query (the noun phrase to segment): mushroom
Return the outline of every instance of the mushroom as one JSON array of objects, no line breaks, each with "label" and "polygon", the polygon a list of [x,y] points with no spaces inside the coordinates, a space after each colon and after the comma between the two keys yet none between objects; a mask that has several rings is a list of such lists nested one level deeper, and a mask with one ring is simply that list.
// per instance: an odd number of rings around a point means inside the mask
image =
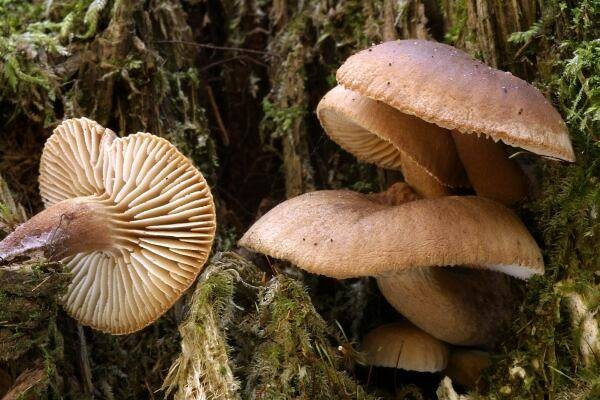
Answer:
[{"label": "mushroom", "polygon": [[[420,328],[437,338],[453,344],[466,345],[488,344],[494,340],[497,330],[510,316],[512,303],[509,284],[504,276],[488,272],[496,271],[524,279],[544,271],[541,251],[523,224],[511,210],[489,199],[473,196],[454,196],[418,200],[406,183],[396,183],[388,191],[375,195],[365,195],[345,190],[315,191],[285,201],[268,212],[247,231],[239,243],[243,247],[288,261],[310,272],[340,279],[364,276],[376,276],[383,293],[394,307]],[[465,266],[470,269],[443,268]],[[398,289],[407,290],[408,294],[399,292]]]},{"label": "mushroom", "polygon": [[444,370],[447,366],[449,349],[447,345],[407,322],[402,322],[380,326],[369,332],[362,341],[361,350],[365,353],[367,364],[374,366],[393,368],[422,372],[436,372]]},{"label": "mushroom", "polygon": [[456,345],[477,346],[491,345],[496,338],[499,329],[508,325],[514,308],[514,297],[508,276],[499,272],[480,270],[472,270],[462,267],[446,268],[434,267],[416,268],[392,274],[376,277],[379,289],[388,302],[401,314],[423,330],[446,342]]},{"label": "mushroom", "polygon": [[446,130],[410,115],[404,114],[384,103],[378,102],[341,86],[336,86],[322,98],[317,108],[317,114],[322,125],[327,134],[344,149],[356,156],[359,160],[372,163],[384,168],[402,171],[406,181],[419,194],[425,197],[435,197],[450,194],[450,187],[469,186],[451,135]]},{"label": "mushroom", "polygon": [[477,387],[477,383],[483,372],[486,369],[491,365],[490,357],[488,353],[483,351],[472,349],[466,349],[458,348],[451,351],[448,364],[444,373],[453,380],[452,381],[470,389],[474,389]]},{"label": "mushroom", "polygon": [[575,158],[566,126],[560,115],[535,87],[509,73],[493,69],[455,48],[441,43],[413,39],[386,42],[353,55],[338,69],[336,77],[339,84],[370,99],[384,103],[405,114],[414,116],[427,122],[451,131],[461,160],[477,194],[510,204],[525,196],[526,182],[523,173],[513,160],[507,157],[505,147],[499,140],[510,146],[517,147],[545,156],[571,161]]},{"label": "mushroom", "polygon": [[56,128],[44,147],[40,168],[40,190],[46,209],[21,225],[0,243],[0,257],[10,259],[30,251],[41,251],[48,258],[62,260],[73,274],[73,279],[62,301],[68,313],[83,324],[113,334],[125,334],[141,329],[154,321],[168,309],[194,281],[209,256],[216,228],[215,211],[210,189],[200,172],[166,140],[144,132],[117,139],[115,133],[86,118],[66,120]]}]

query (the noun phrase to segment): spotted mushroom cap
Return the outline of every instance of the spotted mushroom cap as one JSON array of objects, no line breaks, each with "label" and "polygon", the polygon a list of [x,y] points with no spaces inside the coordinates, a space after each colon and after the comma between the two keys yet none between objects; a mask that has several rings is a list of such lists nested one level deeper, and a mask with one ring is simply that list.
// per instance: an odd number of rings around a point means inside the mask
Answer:
[{"label": "spotted mushroom cap", "polygon": [[575,157],[566,126],[560,115],[535,87],[509,73],[494,69],[449,45],[429,41],[409,39],[386,42],[362,51],[348,58],[338,70],[336,77],[339,84],[366,97],[385,103],[406,114],[412,115],[444,128],[466,134],[484,134],[496,141],[500,140],[511,146],[522,148],[538,154],[574,162]]},{"label": "spotted mushroom cap", "polygon": [[376,101],[338,85],[327,93],[321,100],[317,108],[317,114],[324,129],[335,142],[362,161],[372,163],[384,168],[404,171],[406,163],[413,163],[443,185],[451,187],[468,186],[468,182],[449,131],[410,115],[404,114],[384,103]]},{"label": "spotted mushroom cap", "polygon": [[[310,272],[341,279],[362,276],[381,276],[410,268],[444,266],[460,266],[499,271],[520,278],[527,278],[534,274],[543,274],[544,266],[540,249],[523,224],[513,212],[504,206],[491,200],[475,196],[452,196],[410,201],[394,205],[385,194],[366,195],[346,190],[324,190],[304,194],[279,204],[255,222],[239,241],[240,245],[258,252],[289,261]],[[403,201],[409,198],[398,187],[408,187],[403,183],[396,183],[387,192],[403,193]]]},{"label": "spotted mushroom cap", "polygon": [[108,249],[79,253],[63,260],[73,274],[73,280],[62,301],[68,313],[85,325],[114,334],[130,333],[149,325],[166,311],[194,281],[209,256],[216,227],[215,210],[210,189],[202,175],[185,156],[166,140],[147,133],[139,133],[118,139],[114,132],[87,118],[65,120],[47,141],[42,156],[40,170],[40,190],[46,208],[73,197],[94,204],[101,210],[111,232],[112,246]]},{"label": "spotted mushroom cap", "polygon": [[380,326],[369,332],[362,341],[361,349],[365,354],[369,365],[423,372],[438,372],[447,367],[449,350],[446,344],[414,326],[408,322],[402,322]]}]

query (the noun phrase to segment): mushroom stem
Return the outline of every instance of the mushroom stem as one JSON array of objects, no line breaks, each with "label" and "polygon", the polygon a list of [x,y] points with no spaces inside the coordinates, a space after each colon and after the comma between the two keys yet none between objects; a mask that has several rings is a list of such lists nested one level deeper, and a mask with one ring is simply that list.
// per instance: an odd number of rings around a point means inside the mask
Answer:
[{"label": "mushroom stem", "polygon": [[378,285],[383,295],[393,307],[418,327],[436,338],[455,345],[489,345],[494,341],[500,328],[509,321],[513,308],[513,298],[509,280],[506,275],[491,271],[481,271],[459,268],[428,267],[412,269],[383,276],[377,278]]},{"label": "mushroom stem", "polygon": [[469,389],[477,389],[479,379],[482,375],[484,370],[488,368],[491,364],[490,356],[487,352],[471,349],[458,348],[451,351],[450,355],[448,365],[444,372],[446,376],[450,377],[453,381]]},{"label": "mushroom stem", "polygon": [[79,252],[99,250],[109,247],[112,242],[110,228],[103,209],[103,205],[92,197],[79,197],[60,202],[40,212],[24,223],[20,225],[0,243],[0,261],[7,262],[17,257],[37,252],[41,252],[47,259],[58,260]]},{"label": "mushroom stem", "polygon": [[464,134],[456,131],[452,131],[453,138],[460,158],[472,185],[478,195],[490,198],[507,205],[511,205],[524,198],[527,193],[527,180],[521,169],[514,160],[508,158],[503,144],[495,141],[488,137],[471,134]]},{"label": "mushroom stem", "polygon": [[417,194],[424,198],[433,198],[452,195],[452,189],[448,186],[444,185],[416,163],[415,161],[408,157],[403,157],[401,161],[401,169],[405,182],[409,184]]}]

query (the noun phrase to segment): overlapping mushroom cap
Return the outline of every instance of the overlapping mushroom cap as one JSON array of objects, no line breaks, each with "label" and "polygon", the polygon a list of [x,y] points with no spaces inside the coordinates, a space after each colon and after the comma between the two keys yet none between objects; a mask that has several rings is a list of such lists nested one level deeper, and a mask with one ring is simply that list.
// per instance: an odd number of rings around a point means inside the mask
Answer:
[{"label": "overlapping mushroom cap", "polygon": [[406,114],[412,115],[441,127],[467,134],[483,134],[512,146],[519,147],[541,155],[573,161],[574,154],[566,126],[560,115],[548,102],[540,92],[531,85],[507,72],[496,70],[474,59],[467,54],[451,46],[425,40],[399,40],[383,43],[362,51],[348,58],[338,70],[336,77],[339,84],[374,100],[383,102]]},{"label": "overlapping mushroom cap", "polygon": [[[64,204],[81,204],[88,208],[100,223],[87,229],[96,229],[98,242],[93,250],[73,254],[73,248],[64,260],[75,276],[63,300],[66,310],[82,323],[113,334],[121,334],[138,330],[151,323],[166,311],[193,282],[209,256],[216,226],[214,205],[210,189],[199,171],[172,145],[166,140],[147,133],[139,133],[118,139],[113,132],[88,119],[83,118],[64,121],[46,143],[41,161],[40,174],[40,191],[46,207],[59,208]],[[62,223],[69,224],[69,213],[65,212]]]},{"label": "overlapping mushroom cap", "polygon": [[[390,205],[390,199],[381,194],[374,196],[343,190],[326,190],[304,194],[281,203],[263,216],[245,233],[239,244],[255,251],[288,261],[310,272],[337,278],[386,275],[409,268],[460,265],[503,272],[521,278],[543,273],[544,266],[540,249],[523,224],[511,210],[494,201],[474,196],[454,196],[410,201],[397,205]],[[407,184],[397,183],[391,190],[398,192],[398,187],[407,188]]]},{"label": "overlapping mushroom cap", "polygon": [[401,322],[378,327],[368,333],[362,340],[361,351],[365,352],[369,365],[423,372],[436,372],[445,369],[448,362],[448,346],[407,322]]},{"label": "overlapping mushroom cap", "polygon": [[305,194],[281,203],[266,214],[249,229],[239,242],[242,246],[292,263],[310,272],[341,279],[362,276],[375,276],[382,292],[391,305],[421,329],[440,340],[459,345],[488,345],[495,340],[499,329],[504,326],[512,313],[512,292],[506,274],[520,278],[543,273],[544,266],[540,250],[531,236],[513,212],[497,202],[476,196],[448,197],[421,200],[405,183],[397,183],[381,194],[366,195],[344,190],[319,191]]},{"label": "overlapping mushroom cap", "polygon": [[[428,174],[442,185],[451,187],[469,186],[452,138],[447,130],[410,115],[404,114],[381,102],[375,101],[358,93],[337,85],[325,95],[318,104],[317,113],[323,127],[329,136],[342,147],[363,161],[375,164],[384,168],[403,171],[409,184],[419,186],[419,182],[411,182],[410,179],[427,180],[417,178],[423,174]],[[430,190],[425,189],[428,194]]]}]

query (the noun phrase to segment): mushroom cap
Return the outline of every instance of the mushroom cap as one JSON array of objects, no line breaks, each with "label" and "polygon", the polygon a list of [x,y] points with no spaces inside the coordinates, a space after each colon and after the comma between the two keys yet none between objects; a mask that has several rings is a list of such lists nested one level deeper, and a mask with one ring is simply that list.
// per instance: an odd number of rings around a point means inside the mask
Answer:
[{"label": "mushroom cap", "polygon": [[560,115],[535,87],[509,73],[494,69],[451,46],[429,41],[411,39],[386,42],[362,51],[348,58],[338,70],[336,76],[339,84],[374,100],[381,101],[406,114],[410,114],[441,127],[467,134],[484,134],[512,146],[519,147],[541,155],[573,161],[575,157],[566,126]]},{"label": "mushroom cap", "polygon": [[83,324],[114,334],[125,334],[141,329],[151,323],[164,313],[196,279],[209,255],[216,229],[215,210],[210,189],[201,174],[184,155],[166,140],[147,133],[139,133],[118,139],[114,133],[87,118],[66,120],[56,128],[44,147],[40,169],[40,190],[46,208],[72,198],[93,205],[104,219],[110,231],[113,246],[101,250],[78,253],[63,260],[75,276],[62,301],[67,312]]},{"label": "mushroom cap", "polygon": [[444,373],[452,379],[452,381],[468,388],[473,389],[477,387],[477,383],[483,372],[486,369],[491,365],[490,355],[486,352],[472,349],[457,348],[452,350],[450,354],[448,365]]},{"label": "mushroom cap", "polygon": [[368,365],[401,369],[422,372],[437,372],[446,368],[449,353],[447,345],[407,322],[402,322],[380,326],[369,332],[362,341],[361,350],[366,353]]},{"label": "mushroom cap", "polygon": [[[397,205],[389,205],[389,201],[381,202],[378,197],[345,190],[327,190],[307,193],[281,203],[268,212],[247,231],[239,242],[241,246],[278,258],[286,260],[310,272],[337,278],[348,278],[360,276],[383,276],[406,268],[462,265],[470,267],[500,271],[521,278],[543,273],[544,267],[541,251],[523,224],[511,210],[491,200],[474,196],[453,196],[411,201]],[[399,183],[392,186],[391,190],[406,184]]]},{"label": "mushroom cap", "polygon": [[323,127],[329,136],[343,148],[361,160],[389,169],[402,170],[403,162],[412,161],[442,184],[451,187],[468,186],[468,182],[449,131],[410,115],[404,114],[386,104],[375,101],[358,93],[337,85],[321,99],[317,108],[317,115]]}]

